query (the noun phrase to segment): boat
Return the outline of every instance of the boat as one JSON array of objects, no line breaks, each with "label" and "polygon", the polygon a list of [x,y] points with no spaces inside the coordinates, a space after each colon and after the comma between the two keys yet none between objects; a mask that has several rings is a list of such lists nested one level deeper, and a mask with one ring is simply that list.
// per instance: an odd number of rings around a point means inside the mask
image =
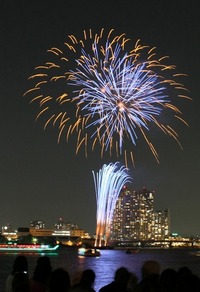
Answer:
[{"label": "boat", "polygon": [[194,256],[200,256],[200,250],[193,250],[195,251],[191,251],[188,253]]},{"label": "boat", "polygon": [[25,252],[29,253],[36,252],[40,253],[51,252],[56,252],[59,247],[59,245],[54,245],[54,246],[47,244],[0,244],[0,252],[4,252],[8,253],[13,252],[18,253]]},{"label": "boat", "polygon": [[126,254],[137,254],[139,251],[139,249],[127,249],[126,252]]},{"label": "boat", "polygon": [[78,249],[78,254],[79,256],[92,257],[99,257],[101,254],[99,249],[93,248],[85,248],[83,247]]}]

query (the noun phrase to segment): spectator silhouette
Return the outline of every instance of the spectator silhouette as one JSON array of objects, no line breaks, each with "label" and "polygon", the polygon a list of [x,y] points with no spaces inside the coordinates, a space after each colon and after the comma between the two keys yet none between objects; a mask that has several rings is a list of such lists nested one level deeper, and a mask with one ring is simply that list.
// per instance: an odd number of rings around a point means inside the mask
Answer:
[{"label": "spectator silhouette", "polygon": [[12,292],[30,292],[30,284],[28,274],[24,272],[17,272],[16,274],[15,272],[12,282]]},{"label": "spectator silhouette", "polygon": [[160,276],[160,281],[159,279],[160,285],[161,292],[172,292],[176,291],[177,279],[177,273],[174,269],[170,268],[166,268],[168,269],[163,270]]},{"label": "spectator silhouette", "polygon": [[27,258],[23,255],[18,255],[15,259],[14,261],[12,270],[10,276],[9,274],[6,280],[5,287],[5,292],[13,292],[12,286],[12,282],[15,274],[22,272],[22,273],[26,273],[28,276],[28,263]]},{"label": "spectator silhouette", "polygon": [[177,282],[177,287],[176,292],[200,292],[200,279],[197,275],[193,274],[191,270],[186,266],[180,267],[177,273],[178,277]]},{"label": "spectator silhouette", "polygon": [[58,269],[53,270],[50,275],[48,282],[47,288],[47,292],[68,292],[70,288],[70,279],[69,274],[65,269],[61,268],[56,268]]},{"label": "spectator silhouette", "polygon": [[149,261],[145,261],[141,269],[142,277],[141,281],[138,284],[135,288],[135,291],[138,292],[145,292],[149,291],[154,292],[160,291],[159,283],[160,271],[160,266],[158,262],[153,260],[147,260]]},{"label": "spectator silhouette", "polygon": [[30,279],[30,282],[31,292],[45,292],[46,290],[47,281],[49,277],[52,270],[52,267],[50,262],[50,258],[47,256],[42,256],[38,258],[37,262],[33,275],[32,279]]},{"label": "spectator silhouette", "polygon": [[187,266],[183,266],[179,268],[177,272],[177,275],[178,279],[181,279],[188,275],[192,274],[192,272]]},{"label": "spectator silhouette", "polygon": [[80,281],[76,284],[71,287],[70,291],[73,292],[79,292],[84,291],[91,292],[95,292],[93,286],[95,279],[95,274],[93,270],[91,269],[86,269],[88,270],[84,270],[81,274]]},{"label": "spectator silhouette", "polygon": [[124,267],[121,267],[117,269],[115,273],[114,279],[115,280],[110,283],[102,287],[99,291],[100,292],[127,292],[128,290],[128,285],[131,275],[131,274],[128,270],[128,269]]},{"label": "spectator silhouette", "polygon": [[71,281],[71,286],[73,289],[73,286],[77,285],[80,281],[82,275],[82,271],[78,271],[72,276]]},{"label": "spectator silhouette", "polygon": [[133,292],[135,291],[135,287],[136,287],[138,283],[138,279],[136,275],[135,275],[132,271],[128,282],[128,292]]}]

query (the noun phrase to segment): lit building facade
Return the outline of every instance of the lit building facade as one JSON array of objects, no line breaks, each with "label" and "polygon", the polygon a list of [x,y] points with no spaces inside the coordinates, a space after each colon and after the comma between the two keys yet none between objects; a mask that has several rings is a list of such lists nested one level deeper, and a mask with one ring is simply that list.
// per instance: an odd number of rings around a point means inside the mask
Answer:
[{"label": "lit building facade", "polygon": [[77,224],[73,224],[70,222],[64,222],[62,218],[59,218],[59,221],[55,223],[54,228],[56,230],[61,230],[70,231],[74,229],[78,229],[78,228]]},{"label": "lit building facade", "polygon": [[164,209],[166,210],[154,211],[153,215],[152,230],[152,238],[156,240],[163,240],[170,237],[170,215],[169,209]]},{"label": "lit building facade", "polygon": [[2,227],[1,228],[1,235],[8,239],[9,240],[15,240],[17,237],[17,230],[14,230],[10,224],[8,224]]},{"label": "lit building facade", "polygon": [[45,229],[45,222],[41,220],[33,220],[32,222],[31,220],[30,227],[30,228],[39,229]]},{"label": "lit building facade", "polygon": [[144,188],[138,191],[131,191],[124,187],[116,203],[116,207],[115,208],[111,225],[111,230],[110,241],[126,241],[135,240],[135,241],[164,239],[169,236],[169,214],[168,210],[162,211],[154,211],[154,199],[155,195],[154,191],[151,191]]}]

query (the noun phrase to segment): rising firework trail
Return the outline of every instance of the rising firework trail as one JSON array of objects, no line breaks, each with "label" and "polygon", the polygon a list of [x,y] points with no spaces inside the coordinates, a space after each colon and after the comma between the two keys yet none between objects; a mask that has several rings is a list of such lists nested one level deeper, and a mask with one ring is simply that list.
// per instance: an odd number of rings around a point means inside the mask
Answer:
[{"label": "rising firework trail", "polygon": [[109,238],[110,232],[110,227],[116,202],[121,191],[123,187],[126,183],[131,182],[131,177],[127,173],[127,169],[122,165],[119,169],[119,164],[117,161],[115,164],[111,163],[108,165],[104,164],[102,168],[99,172],[95,174],[93,170],[93,175],[95,187],[97,208],[96,215],[96,235],[95,246],[102,246],[102,240],[105,240],[105,246]]},{"label": "rising firework trail", "polygon": [[134,155],[133,148],[137,143],[140,137],[144,138],[155,158],[159,162],[158,153],[150,140],[151,130],[151,125],[155,125],[164,133],[175,139],[180,145],[177,132],[161,118],[163,114],[168,114],[171,122],[172,117],[186,124],[179,109],[176,105],[178,99],[190,99],[187,95],[187,91],[183,84],[178,81],[183,74],[176,73],[176,66],[168,64],[168,56],[156,57],[156,48],[140,44],[140,39],[134,43],[123,34],[117,36],[113,29],[106,34],[103,29],[98,33],[94,34],[91,30],[83,32],[83,36],[78,38],[70,34],[62,49],[54,47],[48,50],[49,59],[45,64],[35,68],[35,73],[29,78],[33,83],[32,87],[24,94],[30,97],[31,103],[39,104],[39,112],[35,120],[42,119],[45,129],[49,124],[58,128],[58,143],[64,135],[67,142],[74,134],[76,138],[76,154],[84,146],[86,157],[89,150],[99,149],[102,158],[106,151],[110,155],[123,156],[126,167],[130,159],[134,164]]}]

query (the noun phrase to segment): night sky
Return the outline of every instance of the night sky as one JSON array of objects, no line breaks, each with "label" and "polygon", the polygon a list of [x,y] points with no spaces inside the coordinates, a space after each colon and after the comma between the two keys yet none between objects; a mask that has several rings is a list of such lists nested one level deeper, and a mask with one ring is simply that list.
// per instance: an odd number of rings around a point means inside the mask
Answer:
[{"label": "night sky", "polygon": [[80,35],[84,29],[91,29],[98,32],[101,28],[109,29],[114,28],[118,34],[125,32],[127,37],[135,42],[140,38],[142,44],[158,47],[156,52],[162,56],[169,55],[171,63],[176,65],[177,71],[188,75],[184,80],[184,85],[188,90],[192,101],[180,100],[179,106],[189,127],[181,123],[172,124],[179,134],[179,140],[184,150],[171,138],[156,130],[151,132],[151,138],[159,155],[159,165],[143,140],[138,139],[137,144],[134,148],[135,160],[135,166],[129,170],[133,180],[131,188],[137,190],[143,187],[155,191],[155,209],[160,210],[169,208],[171,215],[171,232],[177,232],[182,235],[200,235],[199,226],[199,213],[200,199],[199,188],[200,152],[199,109],[200,104],[199,89],[200,81],[199,77],[200,59],[200,9],[198,1],[193,0],[189,1],[170,0],[166,1],[152,0],[89,1],[45,0],[2,0],[0,6],[0,93],[1,109],[0,178],[0,226],[10,223],[15,228],[24,226],[28,227],[31,220],[42,219],[50,229],[61,216],[65,222],[76,223],[81,228],[93,234],[95,233],[96,215],[96,199],[92,171],[96,172],[106,163],[120,161],[113,157],[99,158],[99,153],[89,153],[87,159],[82,152],[76,156],[73,143],[57,142],[57,132],[55,128],[49,127],[44,132],[43,124],[35,119],[38,109],[36,105],[29,104],[30,99],[22,95],[31,87],[28,78],[33,72],[34,67],[44,63],[46,59],[48,49],[55,46],[59,48],[66,40],[68,34]]}]

